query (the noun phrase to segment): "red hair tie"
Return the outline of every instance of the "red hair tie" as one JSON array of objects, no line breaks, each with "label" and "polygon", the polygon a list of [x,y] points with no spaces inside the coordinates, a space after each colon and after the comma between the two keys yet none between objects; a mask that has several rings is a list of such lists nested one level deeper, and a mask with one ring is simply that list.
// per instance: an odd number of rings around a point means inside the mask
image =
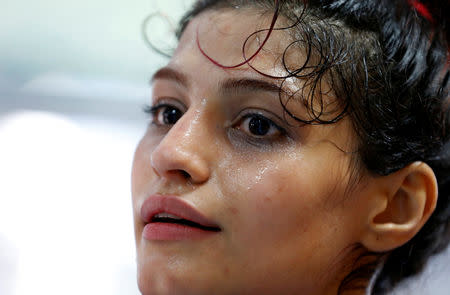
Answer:
[{"label": "red hair tie", "polygon": [[434,23],[434,21],[433,17],[427,7],[422,3],[417,0],[408,0],[409,4],[417,11],[417,13],[429,21],[429,22]]}]

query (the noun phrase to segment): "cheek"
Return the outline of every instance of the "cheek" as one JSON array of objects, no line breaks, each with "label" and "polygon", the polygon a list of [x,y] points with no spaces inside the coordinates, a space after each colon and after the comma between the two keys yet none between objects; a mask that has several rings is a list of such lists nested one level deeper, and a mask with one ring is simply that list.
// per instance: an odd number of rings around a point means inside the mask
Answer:
[{"label": "cheek", "polygon": [[302,161],[293,161],[289,158],[258,161],[254,157],[252,161],[229,161],[236,163],[241,163],[239,168],[231,168],[225,169],[236,173],[226,173],[221,178],[222,191],[229,205],[229,211],[233,217],[230,223],[235,230],[234,237],[244,239],[246,243],[256,241],[261,242],[265,240],[271,244],[274,240],[286,240],[299,233],[303,235],[308,229],[310,224],[317,218],[323,208],[322,204],[326,189],[326,184],[317,181],[318,177]]},{"label": "cheek", "polygon": [[[133,161],[131,177],[131,192],[133,207],[133,212],[136,214],[139,210],[139,206],[144,199],[148,197],[148,193],[152,191],[152,185],[154,185],[155,179],[155,174],[151,165],[151,154],[157,145],[157,143],[154,138],[146,134],[141,140],[136,148]],[[135,220],[140,217],[135,216]]]},{"label": "cheek", "polygon": [[132,180],[132,184],[133,188],[135,187],[138,181],[138,179],[142,178],[141,174],[144,158],[143,139],[141,139],[136,148],[133,159],[132,168],[132,176],[131,174]]},{"label": "cheek", "polygon": [[223,175],[219,175],[221,191],[227,202],[229,219],[235,242],[258,243],[258,247],[266,243],[268,248],[275,243],[297,244],[317,246],[323,242],[323,237],[334,231],[340,222],[336,222],[336,216],[340,215],[335,207],[333,200],[340,200],[345,188],[345,182],[342,177],[340,169],[345,166],[336,164],[338,158],[332,160],[328,157],[319,156],[315,153],[325,154],[322,150],[303,151],[297,147],[291,151],[284,151],[274,154],[255,154],[251,157],[243,159],[233,159],[227,163],[237,163],[234,168],[231,164],[223,169]]},{"label": "cheek", "polygon": [[307,180],[297,177],[296,173],[285,173],[290,170],[281,169],[277,166],[273,166],[258,170],[262,172],[256,176],[255,179],[248,184],[249,190],[248,189],[246,208],[248,216],[256,216],[254,225],[258,228],[263,228],[278,235],[288,235],[294,231],[303,232],[307,227],[310,218],[309,213],[316,205],[313,198],[316,193]]},{"label": "cheek", "polygon": [[[252,161],[234,161],[240,168],[233,169],[229,167],[230,171],[236,171],[236,173],[223,173],[222,193],[227,202],[226,230],[229,234],[227,244],[231,249],[232,257],[239,257],[239,268],[251,268],[263,277],[253,278],[256,280],[270,280],[289,269],[292,275],[291,279],[299,281],[305,286],[322,274],[326,273],[325,269],[336,254],[336,250],[330,247],[334,242],[333,237],[339,224],[335,218],[338,214],[336,210],[328,210],[327,205],[329,193],[340,193],[332,188],[336,186],[335,178],[326,170],[320,169],[316,162],[282,156],[276,159],[259,161],[254,156]],[[304,267],[304,260],[308,260],[308,266]],[[302,294],[310,294],[313,292],[306,291]],[[341,249],[341,245],[335,245]]]},{"label": "cheek", "polygon": [[146,134],[141,140],[138,145],[135,151],[132,168],[132,173],[131,177],[132,183],[132,193],[133,197],[137,196],[145,190],[145,186],[148,185],[149,181],[154,175],[153,171],[151,167],[151,154],[157,145],[158,139],[150,136]]},{"label": "cheek", "polygon": [[132,168],[131,182],[132,188],[132,196],[134,201],[137,196],[142,188],[145,181],[146,175],[148,174],[146,166],[148,160],[147,153],[145,148],[144,139],[142,139],[138,145],[135,151]]}]

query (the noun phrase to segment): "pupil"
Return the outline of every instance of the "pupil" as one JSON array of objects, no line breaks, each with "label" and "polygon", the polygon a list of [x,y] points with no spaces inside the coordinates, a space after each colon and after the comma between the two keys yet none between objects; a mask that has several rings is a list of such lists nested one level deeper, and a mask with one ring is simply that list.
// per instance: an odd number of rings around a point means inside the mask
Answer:
[{"label": "pupil", "polygon": [[165,124],[169,124],[172,125],[176,123],[181,116],[181,112],[178,110],[174,108],[168,108],[163,112],[164,122]]},{"label": "pupil", "polygon": [[262,118],[255,117],[251,119],[249,123],[249,128],[250,132],[256,135],[261,136],[262,136],[267,134],[271,126],[267,119],[266,120]]}]

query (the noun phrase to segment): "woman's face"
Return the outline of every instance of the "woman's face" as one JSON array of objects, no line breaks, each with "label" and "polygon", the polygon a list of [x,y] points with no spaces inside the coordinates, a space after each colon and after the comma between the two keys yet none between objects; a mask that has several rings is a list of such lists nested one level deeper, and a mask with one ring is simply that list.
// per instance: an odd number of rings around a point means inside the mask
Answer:
[{"label": "woman's face", "polygon": [[[348,251],[358,240],[364,224],[365,186],[359,184],[349,190],[348,183],[351,177],[351,150],[355,139],[347,119],[332,125],[301,125],[286,117],[278,97],[279,80],[264,77],[245,65],[229,70],[215,65],[201,53],[196,41],[197,34],[202,48],[208,55],[226,66],[242,62],[242,44],[248,36],[259,28],[267,28],[271,18],[244,11],[204,12],[192,20],[181,38],[178,48],[167,66],[154,75],[152,100],[153,114],[149,127],[136,150],[132,176],[132,191],[140,291],[144,294],[324,294],[335,292],[350,256]],[[272,75],[285,75],[279,56],[289,43],[286,32],[277,32],[272,35],[264,49],[250,64],[257,69]],[[287,105],[297,116],[307,116],[302,104],[294,99]],[[293,92],[303,88],[302,81],[288,80],[283,85],[285,91]],[[246,51],[253,53],[264,33],[258,38],[249,39]],[[291,53],[288,59],[302,59],[301,51]],[[197,224],[181,222],[173,217],[188,219]]]}]

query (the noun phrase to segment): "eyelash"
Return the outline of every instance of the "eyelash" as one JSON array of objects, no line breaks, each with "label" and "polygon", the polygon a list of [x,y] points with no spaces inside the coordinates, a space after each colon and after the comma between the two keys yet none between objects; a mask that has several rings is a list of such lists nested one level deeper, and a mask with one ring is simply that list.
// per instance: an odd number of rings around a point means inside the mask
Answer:
[{"label": "eyelash", "polygon": [[286,130],[281,127],[270,119],[263,115],[259,113],[249,111],[249,112],[245,114],[240,118],[239,118],[233,126],[240,126],[236,129],[241,129],[240,125],[244,124],[244,128],[249,129],[249,125],[250,121],[246,123],[247,120],[261,120],[268,125],[269,128],[273,128],[278,134],[274,135],[269,135],[265,134],[260,136],[252,133],[251,136],[248,131],[244,131],[244,134],[245,133],[256,139],[265,139],[277,137],[281,136],[286,134]]},{"label": "eyelash", "polygon": [[180,111],[182,117],[182,113],[179,109],[179,108],[167,103],[160,103],[153,106],[148,105],[144,106],[144,113],[148,114],[150,116],[151,122],[149,122],[153,125],[160,126],[169,126],[173,124],[167,124],[158,122],[158,112],[159,112],[165,108],[171,108]]},{"label": "eyelash", "polygon": [[[286,130],[265,116],[259,113],[255,112],[248,111],[232,124],[235,130],[241,130],[252,141],[274,141],[287,134]],[[180,118],[184,113],[177,107],[167,103],[161,103],[153,106],[148,105],[144,107],[144,112],[150,115],[151,120],[151,124],[159,127],[163,127],[165,126],[169,127],[174,124],[168,124],[164,122],[160,122],[158,117],[159,117],[161,111],[164,111],[165,108],[170,108],[176,110],[180,112]],[[266,134],[262,135],[254,134],[250,132],[249,124],[247,124],[242,128],[241,126],[245,121],[255,119],[260,121],[260,123],[263,122],[268,125],[269,130]],[[276,135],[267,135],[271,129],[275,129]],[[251,124],[251,121],[247,122]],[[249,130],[242,130],[247,129]]]}]

